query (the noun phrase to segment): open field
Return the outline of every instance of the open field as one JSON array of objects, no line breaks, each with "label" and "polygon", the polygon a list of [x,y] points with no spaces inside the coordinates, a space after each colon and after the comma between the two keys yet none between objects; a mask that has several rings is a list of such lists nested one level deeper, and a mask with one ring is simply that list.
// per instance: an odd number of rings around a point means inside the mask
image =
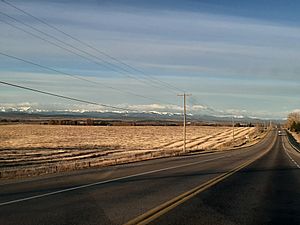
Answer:
[{"label": "open field", "polygon": [[[0,133],[0,138],[1,144],[0,149],[58,148],[71,148],[90,149],[94,148],[111,149],[124,149],[128,150],[162,148],[180,148],[182,145],[182,127],[176,126],[114,126],[71,126],[15,125],[8,125],[6,126],[1,126]],[[215,141],[219,141],[223,142],[230,141],[232,136],[232,127],[226,127],[192,126],[187,128],[187,141],[191,147],[214,147]],[[255,128],[235,128],[237,138],[248,134]],[[201,146],[204,140],[207,145]]]},{"label": "open field", "polygon": [[[101,165],[113,160],[114,161],[126,162],[129,158],[137,160],[140,155],[151,154],[147,157],[158,157],[164,154],[179,153],[182,148],[182,127],[178,126],[74,126],[35,125],[2,125],[0,131],[0,139],[1,143],[0,150],[0,170],[5,170],[15,168],[23,168],[44,167],[69,163],[75,163],[74,167],[77,168]],[[191,126],[187,128],[187,149],[191,151],[204,150],[223,150],[233,147],[232,134],[232,127]],[[240,127],[235,129],[235,145],[238,146],[248,144],[259,139],[258,133],[255,128]],[[58,170],[56,166],[54,170]]]}]

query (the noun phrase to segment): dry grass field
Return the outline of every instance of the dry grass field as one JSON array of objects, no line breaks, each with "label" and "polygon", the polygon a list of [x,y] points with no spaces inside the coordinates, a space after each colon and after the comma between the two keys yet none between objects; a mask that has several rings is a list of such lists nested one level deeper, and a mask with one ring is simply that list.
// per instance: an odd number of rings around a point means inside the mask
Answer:
[{"label": "dry grass field", "polygon": [[[148,152],[154,153],[161,152],[180,151],[182,147],[182,127],[176,126],[71,126],[43,125],[4,125],[0,127],[0,170],[11,168],[43,166],[66,162],[88,162],[92,162],[123,158],[129,155],[134,156]],[[215,149],[220,150],[232,147],[232,127],[191,126],[187,128],[187,149],[192,150],[210,150]],[[255,128],[242,128],[235,128],[235,145],[242,145],[254,140],[258,139]]]},{"label": "dry grass field", "polygon": [[[28,125],[8,125],[0,127],[0,138],[1,144],[0,149],[49,148],[72,148],[89,149],[93,148],[114,149],[124,149],[128,150],[137,149],[149,149],[165,147],[176,148],[181,146],[182,132],[182,127],[176,126],[126,126],[74,126]],[[196,139],[200,139],[199,143],[201,143],[201,137],[214,141],[213,137],[217,136],[222,141],[226,141],[226,138],[230,138],[232,134],[232,128],[226,127],[221,127],[196,126],[192,127],[187,127],[187,141],[196,144]],[[247,134],[252,129],[248,128],[235,128],[237,137]]]}]

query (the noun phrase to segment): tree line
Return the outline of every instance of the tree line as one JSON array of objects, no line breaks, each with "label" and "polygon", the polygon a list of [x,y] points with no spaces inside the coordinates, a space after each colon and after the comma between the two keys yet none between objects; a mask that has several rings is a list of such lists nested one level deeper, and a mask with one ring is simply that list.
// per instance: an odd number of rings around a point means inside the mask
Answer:
[{"label": "tree line", "polygon": [[290,131],[299,133],[300,131],[300,112],[292,112],[294,113],[290,113],[288,116],[286,125],[287,127]]}]

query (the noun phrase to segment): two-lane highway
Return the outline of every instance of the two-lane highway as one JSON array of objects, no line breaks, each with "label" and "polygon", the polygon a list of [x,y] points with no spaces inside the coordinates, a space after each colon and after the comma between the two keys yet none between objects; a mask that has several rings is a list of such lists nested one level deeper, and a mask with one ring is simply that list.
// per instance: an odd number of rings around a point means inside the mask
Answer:
[{"label": "two-lane highway", "polygon": [[[281,139],[277,137],[277,133],[273,130],[264,141],[252,147],[239,150],[189,156],[160,159],[112,167],[80,171],[59,175],[0,185],[0,224],[44,224],[122,224],[128,222],[151,222],[155,224],[248,224],[261,221],[266,223],[280,219],[275,217],[286,218],[289,212],[299,214],[299,192],[293,189],[299,189],[299,170],[284,150]],[[292,223],[298,221],[297,215],[288,215]],[[276,212],[282,208],[290,207],[281,214]],[[290,144],[285,140],[286,149]],[[299,156],[290,153],[294,157]]]},{"label": "two-lane highway", "polygon": [[175,209],[153,221],[152,224],[214,224],[275,224],[300,224],[300,173],[299,166],[295,162],[300,160],[300,154],[295,151],[288,143],[286,136],[281,136],[269,153],[264,156],[249,166],[236,173],[227,179],[188,201],[175,208]]}]

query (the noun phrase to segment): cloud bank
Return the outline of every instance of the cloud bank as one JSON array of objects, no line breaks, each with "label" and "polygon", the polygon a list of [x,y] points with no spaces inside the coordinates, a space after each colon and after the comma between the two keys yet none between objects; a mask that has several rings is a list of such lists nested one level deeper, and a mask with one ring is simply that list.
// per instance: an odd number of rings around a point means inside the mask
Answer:
[{"label": "cloud bank", "polygon": [[[300,57],[300,29],[296,26],[274,20],[268,20],[259,15],[250,17],[242,12],[236,15],[213,10],[216,5],[198,5],[199,10],[190,2],[184,7],[177,0],[172,6],[167,2],[161,5],[154,3],[150,5],[129,1],[125,3],[110,1],[95,1],[71,3],[67,1],[13,1],[16,5],[90,44],[134,66],[152,76],[189,92],[202,104],[225,112],[235,108],[241,113],[259,116],[268,115],[281,118],[287,112],[299,107],[300,69],[298,61]],[[0,21],[1,34],[0,39],[1,51],[24,58],[70,73],[92,79],[105,85],[96,86],[73,79],[0,56],[0,79],[9,82],[14,82],[71,96],[114,105],[133,105],[154,110],[150,106],[175,105],[180,108],[181,101],[174,92],[162,86],[150,85],[141,74],[135,71],[130,71],[130,75],[136,76],[138,80],[130,78],[127,73],[119,73],[117,69],[112,69],[85,60],[9,26],[1,22],[6,21],[13,22],[1,14]],[[43,105],[45,97],[1,86],[0,90],[2,103],[36,102]],[[51,32],[58,37],[85,50],[97,53],[57,33],[1,3],[4,12],[46,32]],[[49,104],[57,103],[69,105],[67,102],[46,97]],[[132,92],[151,98],[142,98],[127,93]],[[107,85],[126,92],[127,94],[108,88]],[[111,63],[115,63],[109,58],[99,55]]]}]

